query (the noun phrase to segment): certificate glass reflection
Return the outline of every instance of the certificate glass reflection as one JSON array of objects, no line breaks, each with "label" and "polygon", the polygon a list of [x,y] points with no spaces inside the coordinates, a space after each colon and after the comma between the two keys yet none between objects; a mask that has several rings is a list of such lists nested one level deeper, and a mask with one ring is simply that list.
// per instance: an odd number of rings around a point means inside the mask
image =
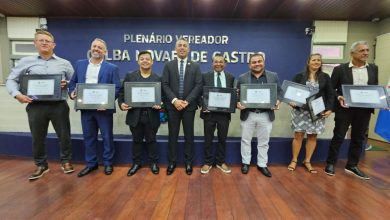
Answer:
[{"label": "certificate glass reflection", "polygon": [[104,109],[115,109],[115,84],[93,84],[77,83],[76,86],[77,96],[75,104],[75,109],[87,110]]},{"label": "certificate glass reflection", "polygon": [[296,102],[303,103],[306,101],[306,97],[307,99],[310,95],[310,93],[309,91],[294,87],[290,86],[291,87],[288,87],[285,93],[285,95],[284,97],[291,100],[295,100]]},{"label": "certificate glass reflection", "polygon": [[211,92],[209,92],[208,106],[211,107],[225,108],[229,108],[231,99],[231,94],[229,93]]},{"label": "certificate glass reflection", "polygon": [[322,118],[322,111],[323,113],[326,109],[324,101],[322,96],[318,97],[315,95],[312,96],[307,98],[307,106],[308,106],[311,119],[313,122],[317,120]]},{"label": "certificate glass reflection", "polygon": [[351,101],[354,102],[366,103],[373,104],[379,104],[380,102],[380,96],[378,91],[374,90],[363,90],[351,89],[350,91]]},{"label": "certificate glass reflection", "polygon": [[372,108],[389,108],[390,102],[389,104],[388,94],[385,86],[375,85],[342,85],[342,89],[345,100],[345,104],[349,107]]},{"label": "certificate glass reflection", "polygon": [[252,103],[270,103],[270,97],[271,93],[269,89],[248,89],[247,92],[247,102]]},{"label": "certificate glass reflection", "polygon": [[62,100],[66,99],[62,97],[61,84],[62,74],[33,74],[29,75],[20,75],[20,91],[21,93],[30,97],[35,101],[55,101]]},{"label": "certificate glass reflection", "polygon": [[42,80],[37,79],[35,80],[29,80],[28,83],[27,95],[29,96],[38,95],[54,95],[54,90],[55,80],[53,79],[40,79]]},{"label": "certificate glass reflection", "polygon": [[317,115],[321,113],[325,110],[325,105],[322,97],[318,97],[320,98],[314,99],[315,100],[311,101],[311,104],[313,111],[314,114]]},{"label": "certificate glass reflection", "polygon": [[104,89],[84,89],[83,92],[83,100],[81,100],[83,104],[107,104],[108,102],[108,90]]},{"label": "certificate glass reflection", "polygon": [[270,84],[241,84],[240,87],[240,103],[247,108],[253,108],[270,109],[275,106],[277,98],[277,84],[273,83],[268,83]]},{"label": "certificate glass reflection", "polygon": [[155,97],[155,88],[153,87],[132,87],[131,96],[132,101],[135,102],[154,102],[156,98]]},{"label": "certificate glass reflection", "polygon": [[155,105],[161,105],[161,83],[159,82],[125,82],[124,87],[124,93],[125,103],[129,105],[131,107],[151,107]]},{"label": "certificate glass reflection", "polygon": [[311,96],[317,94],[319,90],[318,88],[308,87],[308,86],[293,82],[286,80],[284,80],[282,86],[283,93],[283,97],[282,101],[286,103],[293,102],[297,105],[295,106],[301,107],[305,105],[306,103],[306,99]]},{"label": "certificate glass reflection", "polygon": [[203,87],[202,102],[202,109],[213,112],[215,112],[234,113],[236,108],[237,100],[236,101],[237,96],[237,92],[236,89],[232,88],[225,88],[217,87],[205,86]]}]

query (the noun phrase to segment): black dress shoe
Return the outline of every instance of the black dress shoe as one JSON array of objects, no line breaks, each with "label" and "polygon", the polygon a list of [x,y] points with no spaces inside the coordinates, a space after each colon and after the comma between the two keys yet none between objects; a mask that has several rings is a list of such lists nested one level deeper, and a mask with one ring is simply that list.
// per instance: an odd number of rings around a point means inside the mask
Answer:
[{"label": "black dress shoe", "polygon": [[90,167],[86,166],[88,167],[86,167],[78,173],[78,177],[80,177],[84,176],[97,169],[98,169],[98,166]]},{"label": "black dress shoe", "polygon": [[193,171],[192,165],[188,164],[186,164],[185,167],[185,171],[187,175],[191,175]]},{"label": "black dress shoe", "polygon": [[272,175],[270,171],[269,171],[267,167],[261,167],[257,166],[257,168],[264,176],[268,177],[272,177]]},{"label": "black dress shoe", "polygon": [[241,169],[242,174],[247,174],[249,171],[249,165],[247,164],[242,164]]},{"label": "black dress shoe", "polygon": [[135,174],[141,167],[141,165],[136,163],[135,162],[129,170],[127,174],[127,176],[131,176]]},{"label": "black dress shoe", "polygon": [[360,170],[357,166],[346,166],[345,169],[346,172],[350,174],[354,175],[360,178],[365,180],[369,180],[370,178],[370,177],[366,175],[366,174],[361,171]]},{"label": "black dress shoe", "polygon": [[104,173],[107,175],[111,175],[114,169],[112,165],[107,165],[109,166],[105,166],[104,169]]},{"label": "black dress shoe", "polygon": [[328,175],[330,176],[334,176],[335,174],[334,166],[335,165],[331,164],[328,163],[325,168],[324,172]]},{"label": "black dress shoe", "polygon": [[168,165],[167,170],[167,175],[171,175],[174,171],[176,167],[176,165],[172,163]]},{"label": "black dress shoe", "polygon": [[152,163],[151,166],[151,170],[153,174],[159,174],[159,168],[157,164],[158,163]]}]

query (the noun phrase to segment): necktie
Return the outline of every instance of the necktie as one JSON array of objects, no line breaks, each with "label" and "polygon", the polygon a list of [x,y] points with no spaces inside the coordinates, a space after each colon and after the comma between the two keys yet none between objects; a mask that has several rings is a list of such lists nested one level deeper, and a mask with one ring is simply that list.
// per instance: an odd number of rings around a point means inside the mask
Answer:
[{"label": "necktie", "polygon": [[219,72],[217,72],[217,87],[222,87],[221,78],[220,77],[221,73]]},{"label": "necktie", "polygon": [[179,98],[183,98],[184,88],[184,67],[183,65],[184,61],[182,60],[180,61],[179,74]]}]

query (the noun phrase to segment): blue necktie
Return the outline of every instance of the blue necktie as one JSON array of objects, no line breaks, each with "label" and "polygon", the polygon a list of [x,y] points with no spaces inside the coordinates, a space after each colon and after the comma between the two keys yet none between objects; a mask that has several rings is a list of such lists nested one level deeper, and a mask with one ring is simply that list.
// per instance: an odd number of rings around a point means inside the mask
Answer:
[{"label": "blue necktie", "polygon": [[182,60],[180,61],[179,74],[179,97],[180,99],[183,98],[184,88],[184,67],[183,65],[184,61]]},{"label": "blue necktie", "polygon": [[220,79],[221,72],[217,72],[217,87],[222,87],[221,78]]}]

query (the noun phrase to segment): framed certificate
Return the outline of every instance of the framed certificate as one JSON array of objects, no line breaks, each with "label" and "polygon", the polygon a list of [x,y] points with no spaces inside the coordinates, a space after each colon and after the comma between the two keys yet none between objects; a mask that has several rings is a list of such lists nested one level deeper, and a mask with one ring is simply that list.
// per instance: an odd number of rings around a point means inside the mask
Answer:
[{"label": "framed certificate", "polygon": [[317,95],[313,95],[307,98],[307,105],[310,113],[311,119],[313,122],[319,120],[317,119],[321,119],[322,117],[321,113],[326,110],[323,98],[321,97],[323,96],[317,97],[315,96]]},{"label": "framed certificate", "polygon": [[124,86],[125,98],[125,103],[129,105],[131,107],[151,107],[155,105],[161,105],[161,83],[159,82],[125,82]]},{"label": "framed certificate", "polygon": [[237,92],[236,94],[236,89],[232,88],[222,88],[218,87],[204,86],[203,89],[203,107],[208,110],[212,112],[219,112],[234,113],[236,108],[237,101],[236,100]]},{"label": "framed certificate", "polygon": [[77,95],[75,103],[75,109],[89,110],[104,109],[115,109],[115,84],[93,84],[77,83],[76,86]]},{"label": "framed certificate", "polygon": [[282,101],[286,103],[293,102],[297,105],[295,106],[301,107],[305,105],[306,103],[306,99],[311,96],[318,93],[320,89],[316,88],[313,88],[297,83],[285,80],[284,79],[282,86],[283,93],[283,97]]},{"label": "framed certificate", "polygon": [[240,87],[240,99],[241,105],[245,106],[247,108],[253,108],[270,109],[276,105],[277,97],[277,84],[271,83],[269,84],[241,84]]},{"label": "framed certificate", "polygon": [[344,95],[346,105],[350,107],[371,108],[388,108],[390,105],[386,88],[384,86],[374,85],[342,85],[343,97]]},{"label": "framed certificate", "polygon": [[62,100],[61,91],[61,84],[62,74],[34,74],[32,75],[21,75],[20,84],[20,89],[21,93],[30,97],[36,101],[57,101]]}]

